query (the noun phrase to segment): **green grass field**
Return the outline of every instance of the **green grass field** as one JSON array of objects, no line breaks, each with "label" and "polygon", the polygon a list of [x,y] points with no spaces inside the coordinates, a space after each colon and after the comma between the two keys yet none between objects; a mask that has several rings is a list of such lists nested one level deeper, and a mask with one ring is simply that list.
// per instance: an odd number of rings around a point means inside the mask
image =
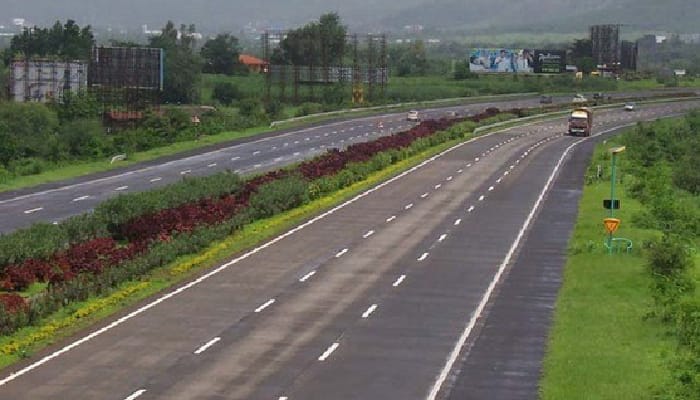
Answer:
[{"label": "green grass field", "polygon": [[[655,319],[645,318],[652,310],[653,301],[650,286],[652,282],[640,247],[651,238],[661,236],[660,232],[636,228],[631,223],[632,216],[640,212],[644,207],[619,190],[622,208],[616,215],[622,222],[617,236],[633,240],[634,248],[631,254],[606,254],[603,244],[605,235],[602,220],[607,216],[601,205],[602,199],[609,198],[610,182],[600,182],[586,186],[581,202],[578,219],[570,244],[570,255],[565,268],[564,281],[558,299],[540,386],[541,398],[545,400],[582,399],[638,400],[655,398],[653,393],[672,378],[668,363],[677,348],[677,341],[669,332],[668,326]],[[700,268],[696,268],[695,275],[700,277]]]}]

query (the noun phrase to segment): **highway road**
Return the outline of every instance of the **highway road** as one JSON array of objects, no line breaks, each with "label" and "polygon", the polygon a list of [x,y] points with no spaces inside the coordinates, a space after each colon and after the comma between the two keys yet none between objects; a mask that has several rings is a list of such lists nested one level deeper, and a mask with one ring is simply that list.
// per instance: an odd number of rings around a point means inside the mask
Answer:
[{"label": "highway road", "polygon": [[[249,400],[511,398],[534,398],[549,314],[553,308],[567,235],[572,226],[591,140],[564,136],[565,118],[511,128],[461,144],[313,219],[174,290],[154,298],[86,332],[42,352],[0,374],[0,399],[245,399]],[[700,107],[699,101],[642,106],[637,112],[603,111],[596,113],[595,133],[600,136],[637,121],[665,116]],[[536,305],[534,318],[526,305]],[[512,353],[501,350],[517,344]],[[471,376],[485,378],[475,383]]]},{"label": "highway road", "polygon": [[[186,176],[202,176],[226,170],[231,170],[243,174],[257,173],[295,163],[322,153],[331,148],[343,148],[351,144],[370,140],[399,131],[408,129],[414,124],[405,120],[406,113],[391,113],[378,116],[353,119],[286,131],[260,138],[216,146],[212,149],[199,151],[184,157],[152,162],[118,171],[114,171],[7,193],[0,193],[0,233],[6,233],[39,222],[53,223],[91,210],[99,203],[118,194],[148,190],[174,182]],[[520,99],[505,99],[456,107],[422,110],[420,115],[424,118],[444,116],[447,111],[475,114],[489,107],[497,107],[502,109],[534,107],[539,106],[539,97]],[[571,101],[570,96],[553,97],[554,103],[565,103]],[[634,95],[650,95],[657,92],[641,92]],[[631,93],[619,93],[612,96],[619,97],[627,96]],[[383,129],[378,129],[378,121],[383,121]]]}]

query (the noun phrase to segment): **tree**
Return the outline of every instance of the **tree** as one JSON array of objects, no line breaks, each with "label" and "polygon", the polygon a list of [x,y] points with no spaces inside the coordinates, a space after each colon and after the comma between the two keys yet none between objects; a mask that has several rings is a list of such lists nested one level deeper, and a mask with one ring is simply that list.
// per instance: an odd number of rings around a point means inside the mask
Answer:
[{"label": "tree", "polygon": [[193,51],[196,41],[194,37],[195,29],[194,24],[187,27],[183,24],[178,32],[172,21],[168,21],[161,34],[153,37],[149,41],[149,46],[164,49],[165,55],[165,68],[163,101],[173,103],[192,103],[198,100],[198,83],[201,78],[202,62],[200,57]]},{"label": "tree", "polygon": [[0,104],[0,164],[6,165],[13,160],[29,157],[40,157],[47,153],[47,148],[58,126],[57,116],[43,104],[35,103],[18,103],[8,102]]},{"label": "tree", "polygon": [[328,65],[341,64],[345,50],[347,28],[341,24],[340,17],[335,13],[329,13],[321,16],[318,22],[312,22],[298,29],[290,31],[280,45],[280,51],[274,54],[272,59],[275,63],[299,65]]},{"label": "tree", "polygon": [[208,73],[232,75],[241,69],[241,64],[239,61],[239,43],[236,37],[227,33],[217,35],[216,38],[208,40],[201,49],[200,53],[204,63],[203,72]]},{"label": "tree", "polygon": [[101,106],[95,95],[86,91],[82,91],[75,93],[66,90],[60,100],[49,104],[49,106],[56,112],[61,123],[78,119],[87,119],[99,117],[101,110]]},{"label": "tree", "polygon": [[393,49],[391,59],[395,60],[395,66],[398,76],[423,76],[427,74],[429,67],[429,63],[427,57],[425,45],[422,41],[419,40],[409,45]]},{"label": "tree", "polygon": [[14,36],[11,41],[9,53],[11,58],[20,53],[24,58],[54,56],[64,60],[86,59],[90,57],[91,50],[95,43],[94,36],[89,25],[82,28],[69,18],[63,26],[58,20],[51,28],[43,28],[35,27],[31,29],[26,28],[19,34]]}]

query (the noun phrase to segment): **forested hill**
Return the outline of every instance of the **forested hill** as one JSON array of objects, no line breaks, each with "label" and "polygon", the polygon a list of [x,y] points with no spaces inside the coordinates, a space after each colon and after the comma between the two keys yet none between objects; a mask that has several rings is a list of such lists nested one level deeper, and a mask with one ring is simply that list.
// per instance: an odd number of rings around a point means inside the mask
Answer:
[{"label": "forested hill", "polygon": [[572,32],[584,30],[591,24],[618,23],[628,25],[630,30],[666,30],[674,32],[700,32],[700,3],[696,0],[527,0],[509,1],[487,0],[435,0],[435,1],[406,9],[383,20],[388,24],[399,26],[407,24],[421,24],[427,27],[436,27],[449,30],[484,31],[490,33],[532,31],[547,32],[551,31]]},{"label": "forested hill", "polygon": [[257,22],[267,27],[286,28],[299,25],[330,11],[338,12],[346,24],[353,28],[380,30],[400,29],[405,25],[421,24],[428,28],[451,30],[484,31],[488,33],[534,31],[579,32],[591,24],[604,23],[623,23],[631,26],[631,30],[645,30],[656,29],[677,32],[698,32],[700,16],[699,0],[409,0],[298,0],[294,1],[280,0],[253,1],[245,0],[62,0],[0,0],[0,25],[9,25],[12,18],[24,18],[31,24],[47,25],[58,19],[72,18],[83,24],[135,28],[147,23],[151,29],[157,29],[169,19],[179,23],[194,23],[203,30],[208,32],[226,30],[235,32],[250,22]]}]

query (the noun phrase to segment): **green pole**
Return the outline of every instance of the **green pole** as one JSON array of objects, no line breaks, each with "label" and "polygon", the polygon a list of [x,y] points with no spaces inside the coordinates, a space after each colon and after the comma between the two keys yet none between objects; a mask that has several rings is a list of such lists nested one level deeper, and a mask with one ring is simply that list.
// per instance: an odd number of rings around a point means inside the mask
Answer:
[{"label": "green pole", "polygon": [[[614,151],[612,154],[611,179],[611,193],[610,198],[611,202],[610,211],[610,218],[614,218],[614,201],[616,177],[616,154]],[[608,252],[612,254],[612,249],[613,233],[610,231],[608,239]]]}]

